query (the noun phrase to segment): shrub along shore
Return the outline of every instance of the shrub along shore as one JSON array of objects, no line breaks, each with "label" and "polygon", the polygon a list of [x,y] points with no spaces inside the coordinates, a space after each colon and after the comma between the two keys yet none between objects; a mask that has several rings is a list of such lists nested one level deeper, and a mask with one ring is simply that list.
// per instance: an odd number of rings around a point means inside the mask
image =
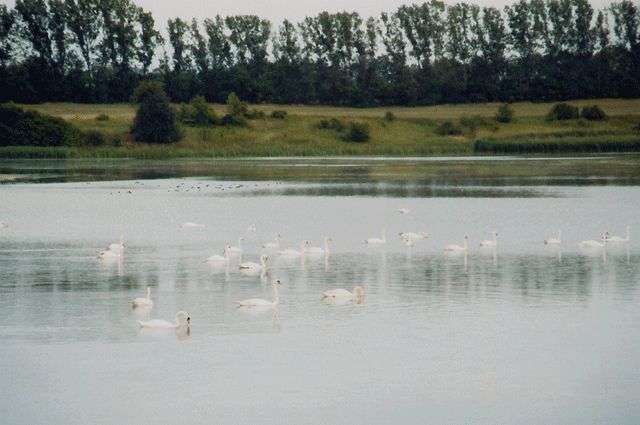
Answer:
[{"label": "shrub along shore", "polygon": [[[428,107],[352,108],[292,105],[246,105],[234,98],[231,105],[207,104],[200,98],[188,104],[173,106],[179,123],[180,140],[174,143],[153,144],[136,141],[132,130],[137,106],[130,104],[82,104],[50,103],[35,105],[4,105],[0,117],[0,158],[127,158],[150,159],[209,157],[343,156],[421,156],[530,153],[551,154],[555,153],[640,152],[640,99],[570,100],[564,104],[538,103],[441,105]],[[57,134],[71,134],[68,142],[26,144],[63,123]],[[18,128],[2,120],[5,115],[15,122],[15,108],[37,112],[25,114],[29,125]]]}]

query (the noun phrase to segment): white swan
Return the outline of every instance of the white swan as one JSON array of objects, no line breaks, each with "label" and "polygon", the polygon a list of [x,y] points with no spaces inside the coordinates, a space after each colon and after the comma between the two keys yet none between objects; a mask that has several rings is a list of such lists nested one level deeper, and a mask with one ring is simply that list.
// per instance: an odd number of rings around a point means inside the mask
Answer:
[{"label": "white swan", "polygon": [[97,258],[106,260],[109,259],[120,259],[121,257],[121,252],[119,251],[114,251],[110,250],[106,249],[108,250],[103,250],[98,252]]},{"label": "white swan", "polygon": [[329,249],[329,244],[332,240],[332,238],[327,236],[325,237],[324,238],[324,248],[316,247],[310,247],[306,249],[306,252],[310,254],[329,254],[330,250]]},{"label": "white swan", "polygon": [[133,302],[133,308],[140,307],[149,307],[153,306],[153,302],[150,297],[151,292],[151,288],[147,286],[147,290],[146,297],[139,297],[134,299]]},{"label": "white swan", "polygon": [[255,232],[256,230],[256,225],[254,224],[250,224],[247,230],[249,232]]},{"label": "white swan", "polygon": [[241,237],[238,241],[238,246],[229,246],[228,251],[230,253],[238,253],[242,252],[242,244],[244,240],[245,239]]},{"label": "white swan", "polygon": [[287,250],[278,251],[278,255],[285,256],[294,257],[303,255],[310,244],[308,240],[303,240],[301,243],[300,251],[298,251],[294,249],[285,249]]},{"label": "white swan", "polygon": [[551,238],[544,240],[545,245],[561,244],[561,230],[558,230],[558,233],[557,238]]},{"label": "white swan", "polygon": [[423,240],[428,238],[427,232],[421,231],[419,233],[411,232],[402,232],[398,234],[400,238],[406,240],[404,241],[415,240]]},{"label": "white swan", "polygon": [[178,311],[175,316],[175,324],[164,320],[160,320],[156,319],[148,321],[137,321],[138,324],[143,328],[168,329],[176,329],[180,327],[180,317],[184,318],[186,322],[187,327],[189,327],[191,320],[190,316],[186,312],[182,311]]},{"label": "white swan", "polygon": [[385,227],[383,227],[381,233],[381,238],[377,238],[375,237],[369,238],[364,241],[365,244],[374,245],[386,244],[386,231]]},{"label": "white swan", "polygon": [[468,249],[468,236],[465,236],[463,246],[455,245],[457,244],[446,245],[444,248],[445,251],[467,251]]},{"label": "white swan", "polygon": [[7,222],[0,220],[0,228],[8,228],[9,226],[9,224]]},{"label": "white swan", "polygon": [[360,286],[355,286],[352,291],[350,291],[341,288],[339,289],[333,289],[322,292],[325,298],[334,298],[351,299],[364,298],[365,292],[364,294],[364,289]]},{"label": "white swan", "polygon": [[228,258],[228,253],[231,246],[226,244],[223,250],[223,255],[218,254],[214,254],[209,257],[205,260],[205,262],[210,263],[224,263],[228,262],[229,256]]},{"label": "white swan", "polygon": [[405,243],[406,246],[412,248],[416,246],[416,242],[415,239],[403,239]]},{"label": "white swan", "polygon": [[276,234],[275,237],[275,242],[268,242],[264,244],[263,243],[263,248],[268,249],[275,249],[279,248],[280,244],[280,238],[281,238],[280,234]]},{"label": "white swan", "polygon": [[197,223],[191,222],[185,222],[180,225],[181,228],[201,228],[206,227],[204,226],[206,225]]},{"label": "white swan", "polygon": [[282,280],[273,280],[272,284],[274,293],[274,300],[270,301],[262,299],[255,298],[243,300],[237,302],[240,307],[252,307],[273,308],[279,306],[279,296],[277,287],[283,284]]},{"label": "white swan", "polygon": [[487,240],[480,242],[479,246],[480,245],[482,247],[490,247],[494,248],[497,247],[497,241],[496,239],[498,235],[495,230],[492,233],[492,240]]},{"label": "white swan", "polygon": [[630,238],[630,226],[626,226],[626,238],[623,238],[619,236],[609,236],[607,231],[605,236],[606,242],[629,242]]},{"label": "white swan", "polygon": [[123,235],[120,235],[120,238],[119,243],[113,243],[109,244],[107,248],[105,249],[116,252],[120,252],[122,253],[126,247],[125,242],[124,244],[124,239]]},{"label": "white swan", "polygon": [[579,246],[583,248],[601,248],[605,246],[606,240],[605,236],[603,235],[601,239],[602,241],[603,242],[599,242],[594,240],[585,240],[578,243]]},{"label": "white swan", "polygon": [[244,262],[239,265],[239,269],[250,272],[257,273],[266,271],[266,266],[267,268],[266,262],[269,256],[263,255],[260,258],[260,264],[253,262]]},{"label": "white swan", "polygon": [[407,208],[401,208],[397,211],[401,214],[406,214],[410,213],[410,210]]}]

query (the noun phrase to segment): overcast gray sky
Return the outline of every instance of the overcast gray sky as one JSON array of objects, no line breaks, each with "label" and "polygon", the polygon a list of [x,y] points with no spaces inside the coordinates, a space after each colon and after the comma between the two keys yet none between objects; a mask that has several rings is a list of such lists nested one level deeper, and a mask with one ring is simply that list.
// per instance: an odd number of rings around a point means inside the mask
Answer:
[{"label": "overcast gray sky", "polygon": [[[224,16],[228,15],[249,14],[257,15],[270,20],[275,24],[286,18],[293,21],[298,21],[309,15],[314,15],[325,10],[332,12],[343,11],[358,11],[363,17],[378,16],[381,11],[392,11],[402,4],[422,3],[422,1],[392,0],[267,0],[134,0],[135,3],[147,10],[152,11],[159,28],[164,29],[168,18],[177,16],[189,19],[193,17],[203,18],[215,16],[217,14]],[[516,1],[500,0],[493,1],[487,0],[467,0],[467,2],[484,6],[491,5],[501,8]],[[613,1],[607,0],[592,0],[591,4],[596,9],[608,6]],[[0,0],[1,3],[13,6],[14,0]],[[457,3],[454,1],[446,1],[447,4]]]}]

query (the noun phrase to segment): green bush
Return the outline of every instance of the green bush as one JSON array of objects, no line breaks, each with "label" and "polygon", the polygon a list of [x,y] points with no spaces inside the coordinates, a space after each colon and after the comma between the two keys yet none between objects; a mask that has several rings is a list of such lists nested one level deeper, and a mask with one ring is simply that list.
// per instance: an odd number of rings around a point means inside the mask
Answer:
[{"label": "green bush", "polygon": [[235,117],[240,116],[246,116],[248,112],[248,105],[244,102],[241,101],[235,93],[236,92],[231,92],[227,98],[227,111],[228,115]]},{"label": "green bush", "polygon": [[247,119],[263,119],[267,116],[266,115],[264,112],[257,109],[252,109],[245,115]]},{"label": "green bush", "polygon": [[227,115],[224,115],[221,121],[222,125],[227,126],[246,126],[247,122],[245,117],[241,115],[234,116],[229,114],[225,114]]},{"label": "green bush", "polygon": [[97,121],[108,121],[110,119],[109,115],[105,114],[100,114],[95,117],[96,122]]},{"label": "green bush", "polygon": [[317,126],[320,129],[330,130],[334,130],[339,132],[343,131],[346,127],[346,124],[342,121],[336,118],[332,118],[329,120],[325,120],[327,119],[320,120]]},{"label": "green bush", "polygon": [[546,117],[548,121],[561,120],[568,120],[577,119],[579,116],[579,108],[565,103],[560,103],[555,105],[547,115]]},{"label": "green bush", "polygon": [[105,145],[106,141],[105,138],[102,133],[101,133],[97,131],[89,131],[85,133],[84,132],[83,138],[86,145],[93,146],[101,146]]},{"label": "green bush", "polygon": [[606,116],[605,112],[596,105],[588,106],[583,107],[580,116],[585,119],[591,121],[598,121],[605,120]]},{"label": "green bush", "polygon": [[155,81],[144,81],[139,84],[134,91],[133,100],[139,104],[132,128],[135,140],[151,143],[169,143],[178,141],[182,136],[177,126],[176,119],[176,115],[170,104],[169,99],[163,89],[161,84]]},{"label": "green bush", "polygon": [[193,113],[192,118],[193,122],[196,126],[200,126],[213,125],[217,123],[217,118],[214,111],[209,107],[204,97],[202,96],[196,96],[192,98],[189,104]]},{"label": "green bush", "polygon": [[273,119],[286,119],[288,114],[287,113],[286,111],[282,110],[275,110],[271,112],[270,117]]},{"label": "green bush", "polygon": [[393,112],[389,111],[387,111],[384,117],[385,121],[390,122],[394,121],[396,118],[395,114]]},{"label": "green bush", "polygon": [[495,116],[496,121],[504,123],[508,123],[512,121],[514,117],[514,113],[513,109],[508,105],[510,104],[502,104],[498,109]]},{"label": "green bush", "polygon": [[18,107],[11,104],[0,105],[0,146],[75,146],[81,144],[81,136],[80,132],[77,128],[60,118],[43,115],[34,111],[26,111]]},{"label": "green bush", "polygon": [[460,135],[462,134],[462,130],[453,123],[452,122],[447,120],[442,123],[437,127],[436,132],[437,134],[445,136],[448,135]]},{"label": "green bush", "polygon": [[361,143],[366,142],[370,140],[370,135],[369,126],[364,123],[350,123],[348,132],[344,137],[346,141]]}]

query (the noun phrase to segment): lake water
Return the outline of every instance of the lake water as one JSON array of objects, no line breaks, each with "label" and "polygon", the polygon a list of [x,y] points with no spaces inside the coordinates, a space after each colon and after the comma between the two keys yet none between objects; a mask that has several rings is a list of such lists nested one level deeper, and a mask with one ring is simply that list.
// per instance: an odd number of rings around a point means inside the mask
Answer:
[{"label": "lake water", "polygon": [[[640,156],[627,155],[582,158],[294,159],[143,162],[131,161],[0,161],[0,218],[10,225],[0,230],[0,422],[8,424],[228,423],[373,424],[401,423],[476,424],[637,424],[640,420],[640,250],[636,240],[640,230]],[[324,236],[332,236],[331,255],[288,260],[270,253],[267,278],[240,273],[234,256],[229,267],[206,264],[205,258],[244,237],[243,261],[256,261],[276,232],[282,236],[281,247],[297,248],[303,238],[319,247]],[[187,310],[193,320],[189,331],[141,332],[135,321],[158,318],[172,321],[177,309]],[[235,301],[251,297],[272,298],[271,279],[283,279],[277,312],[236,309]],[[364,286],[366,296],[363,304],[328,305],[321,300],[323,290]],[[598,239],[605,230],[624,237],[626,225],[631,226],[631,242],[590,249],[577,247],[580,240]],[[123,234],[128,246],[122,261],[99,261],[95,254]],[[148,312],[132,311],[131,299],[143,296],[149,285],[155,307]],[[396,236],[400,231],[426,231],[430,237],[409,248]],[[461,244],[465,235],[470,239],[468,255],[443,252],[444,244]],[[386,227],[386,246],[365,246],[365,238],[379,236]],[[562,229],[560,246],[547,246],[542,242]],[[478,247],[497,230],[497,249]],[[206,225],[200,228],[180,228],[185,221]]]}]

